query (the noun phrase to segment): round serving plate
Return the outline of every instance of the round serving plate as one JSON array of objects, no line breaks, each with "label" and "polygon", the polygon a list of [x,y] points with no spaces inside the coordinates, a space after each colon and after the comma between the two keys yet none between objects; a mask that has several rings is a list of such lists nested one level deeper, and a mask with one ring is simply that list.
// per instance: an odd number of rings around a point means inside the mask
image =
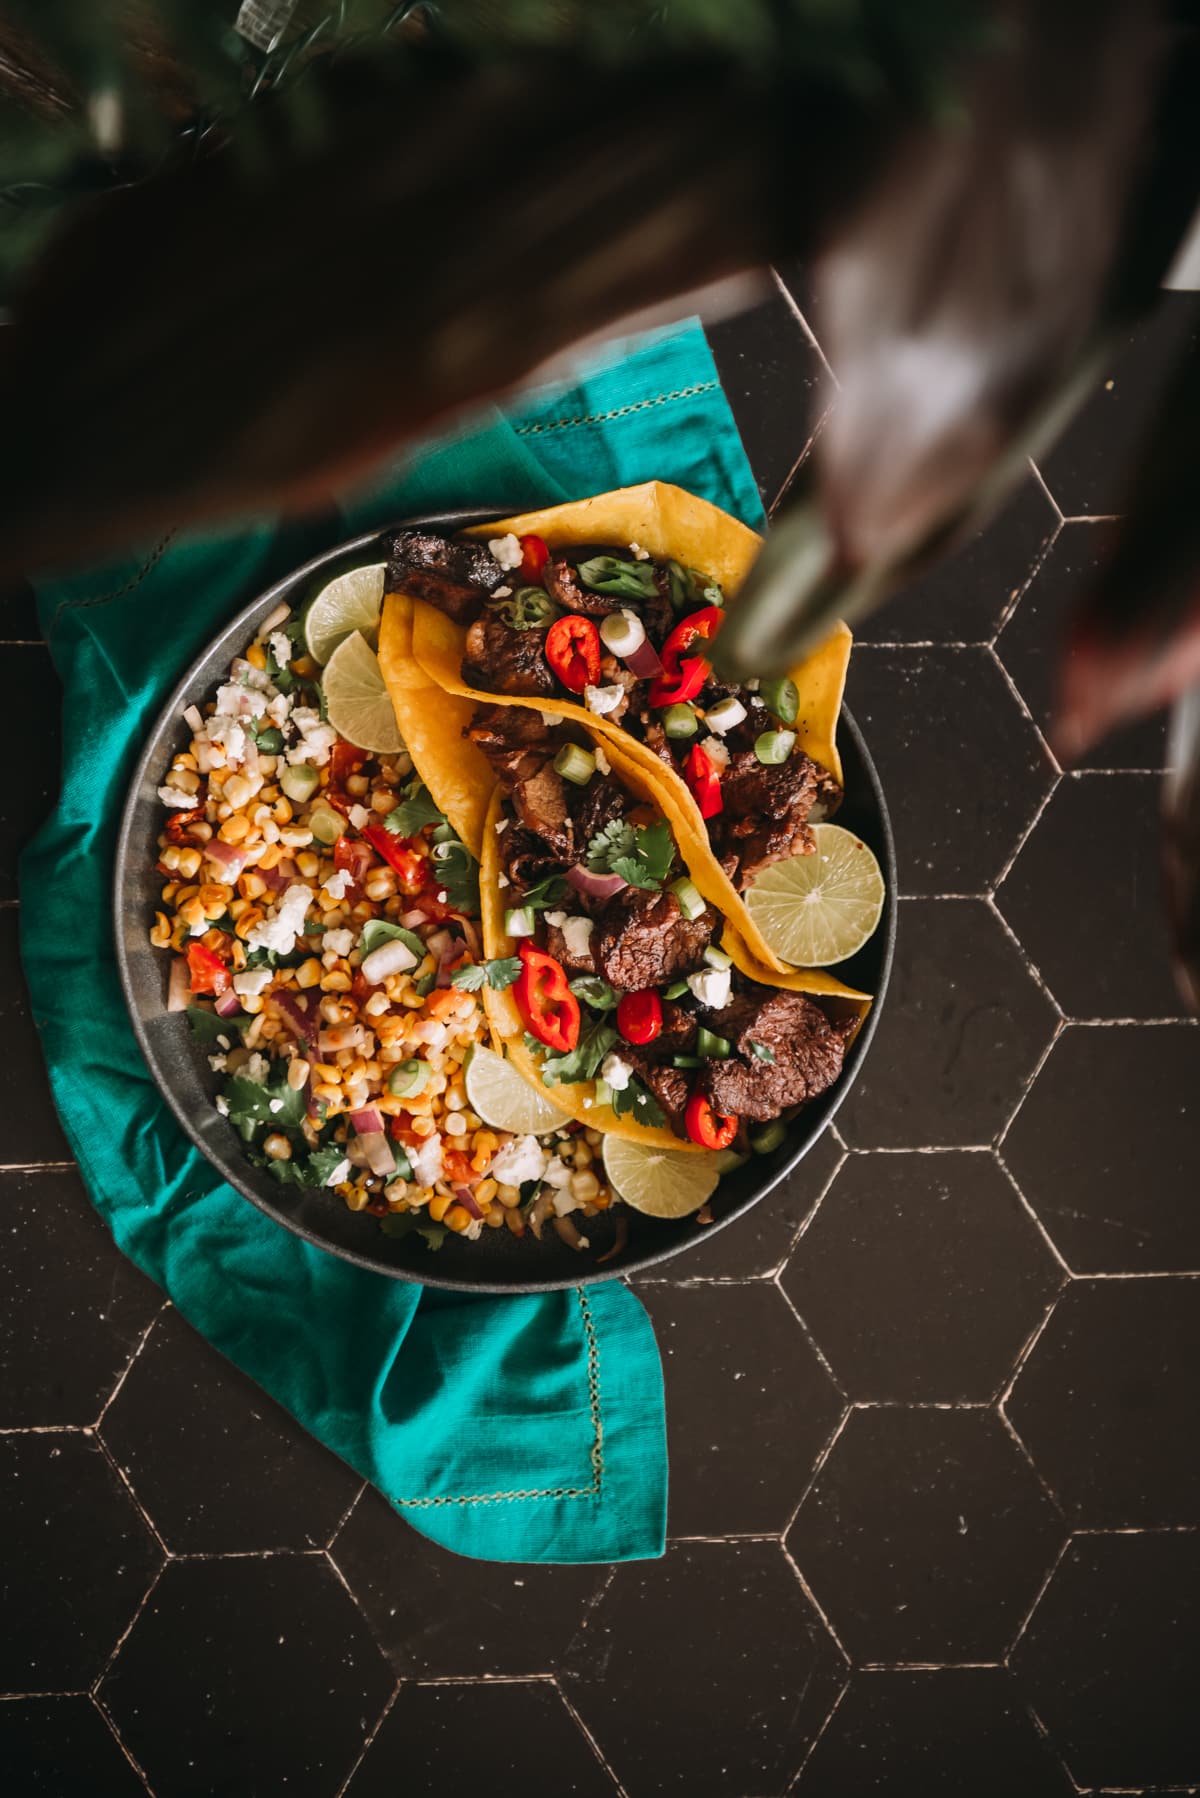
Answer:
[{"label": "round serving plate", "polygon": [[[874,1006],[847,1056],[839,1082],[797,1116],[780,1146],[723,1178],[711,1202],[712,1224],[700,1227],[692,1217],[668,1222],[631,1212],[630,1244],[621,1256],[600,1266],[596,1258],[612,1243],[613,1221],[603,1216],[588,1220],[589,1250],[573,1251],[552,1231],[539,1243],[528,1233],[520,1242],[507,1231],[485,1231],[475,1243],[450,1235],[439,1250],[431,1251],[419,1236],[388,1237],[371,1214],[350,1212],[333,1192],[281,1186],[243,1158],[241,1139],[213,1105],[218,1084],[183,1015],[166,1012],[169,958],[149,945],[148,929],[159,900],[160,879],[154,871],[164,812],[156,794],[172,759],[190,740],[182,709],[205,702],[260,623],[282,600],[299,608],[334,576],[353,566],[385,560],[382,534],[370,533],[340,545],[302,566],[239,612],[185,674],[165,705],[139,758],[122,818],[113,883],[117,961],[132,1023],[153,1078],[186,1133],[227,1182],[274,1220],[323,1249],[389,1276],[460,1291],[528,1292],[628,1276],[688,1250],[762,1202],[798,1163],[828,1124],[854,1083],[879,1021],[892,961],[896,919],[894,850],[888,812],[874,765],[853,719],[843,709],[839,739],[844,766],[845,796],[837,821],[863,838],[879,858],[888,891],[880,927],[861,953],[836,969],[839,979],[876,995]],[[450,532],[506,514],[498,507],[398,521]]]}]

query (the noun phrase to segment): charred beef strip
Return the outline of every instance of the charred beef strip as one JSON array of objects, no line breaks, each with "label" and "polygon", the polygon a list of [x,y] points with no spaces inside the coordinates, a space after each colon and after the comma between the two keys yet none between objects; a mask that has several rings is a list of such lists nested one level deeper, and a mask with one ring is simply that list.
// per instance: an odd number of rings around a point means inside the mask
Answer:
[{"label": "charred beef strip", "polygon": [[387,570],[388,590],[407,593],[435,606],[456,622],[464,625],[475,619],[484,600],[505,580],[505,572],[482,543],[464,538],[449,538],[418,529],[396,531],[389,546]]},{"label": "charred beef strip", "polygon": [[687,1009],[675,1001],[667,1000],[662,1002],[662,1030],[652,1046],[660,1056],[669,1057],[678,1054],[689,1054],[694,1052],[699,1020],[693,1011]]},{"label": "charred beef strip", "polygon": [[485,755],[510,790],[519,823],[528,832],[537,837],[556,858],[569,864],[575,859],[575,833],[568,809],[565,783],[551,764],[554,753],[569,737],[560,727],[546,728],[536,711],[518,707],[485,707],[476,712],[464,733]]},{"label": "charred beef strip", "polygon": [[582,585],[578,578],[576,567],[563,556],[555,556],[548,561],[543,572],[544,584],[551,598],[567,612],[586,615],[598,619],[620,610],[631,602],[626,598],[596,593]]},{"label": "charred beef strip", "polygon": [[537,629],[520,630],[512,628],[496,615],[488,613],[477,618],[468,631],[462,660],[462,678],[471,686],[496,693],[532,697],[551,697],[557,692],[557,682],[544,653],[545,633]]},{"label": "charred beef strip", "polygon": [[688,1075],[682,1070],[674,1068],[667,1062],[653,1060],[648,1052],[625,1045],[621,1050],[622,1057],[633,1069],[636,1076],[651,1093],[662,1108],[672,1129],[680,1136],[686,1138],[685,1112],[690,1094]]},{"label": "charred beef strip", "polygon": [[719,920],[719,914],[710,905],[693,921],[684,917],[675,894],[628,887],[608,901],[593,937],[596,966],[612,987],[623,992],[661,986],[700,967]]},{"label": "charred beef strip", "polygon": [[[639,716],[642,738],[645,744],[668,768],[676,769],[676,760],[670,742],[660,721],[651,712],[643,711]],[[632,720],[626,727],[631,728]]]},{"label": "charred beef strip", "polygon": [[765,765],[758,760],[752,748],[733,750],[721,783],[724,808],[711,830],[719,855],[738,855],[737,885],[743,890],[766,865],[791,855],[811,852],[814,840],[805,823],[816,797],[822,770],[803,753],[795,753],[781,764]]},{"label": "charred beef strip", "polygon": [[567,807],[566,788],[563,779],[550,764],[546,763],[532,778],[517,780],[512,787],[512,799],[521,826],[537,835],[564,864],[571,865],[575,859],[575,833]]},{"label": "charred beef strip", "polygon": [[[802,994],[751,984],[722,1011],[713,1015],[715,1028],[729,1039],[735,1052],[728,1059],[708,1061],[698,1074],[698,1085],[718,1113],[764,1122],[819,1095],[839,1077],[853,1020],[831,1023],[817,1005]],[[764,1060],[754,1052],[754,1043],[770,1052],[774,1060]]]},{"label": "charred beef strip", "polygon": [[501,856],[512,891],[510,903],[518,905],[525,892],[561,871],[561,861],[549,849],[541,838],[511,823],[503,834]]},{"label": "charred beef strip", "polygon": [[[545,925],[546,940],[544,946],[547,952],[558,960],[570,974],[596,974],[595,958],[590,939],[586,953],[574,955],[569,948],[563,930],[547,921]],[[564,901],[564,908],[578,915],[581,909],[576,903]]]},{"label": "charred beef strip", "polygon": [[625,815],[631,805],[630,796],[611,778],[597,774],[585,787],[575,789],[579,796],[571,801],[581,848],[586,848],[587,844],[610,823]]}]

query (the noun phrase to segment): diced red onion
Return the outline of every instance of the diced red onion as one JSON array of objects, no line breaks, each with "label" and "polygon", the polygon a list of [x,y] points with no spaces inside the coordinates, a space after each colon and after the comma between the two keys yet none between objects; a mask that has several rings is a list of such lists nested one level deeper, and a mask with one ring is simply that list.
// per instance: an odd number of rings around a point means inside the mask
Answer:
[{"label": "diced red onion", "polygon": [[566,879],[570,885],[583,894],[596,899],[608,899],[624,888],[629,883],[617,873],[596,873],[580,863],[567,870]]},{"label": "diced red onion", "polygon": [[271,997],[280,1014],[299,1039],[312,1046],[316,1046],[319,1030],[319,1019],[315,1006],[311,1007],[305,1000],[283,988],[276,988]]},{"label": "diced red onion", "polygon": [[274,892],[280,892],[288,883],[288,879],[279,863],[269,868],[260,865],[257,870],[269,891]]},{"label": "diced red onion", "polygon": [[470,1187],[466,1185],[456,1183],[451,1187],[457,1199],[469,1213],[473,1219],[482,1220],[484,1215],[476,1200]]},{"label": "diced red onion", "polygon": [[639,647],[624,659],[629,671],[640,679],[657,679],[663,672],[663,665],[659,655],[648,637]]},{"label": "diced red onion", "polygon": [[226,880],[233,881],[241,874],[246,864],[244,851],[232,845],[227,844],[218,837],[213,837],[204,847],[204,856],[218,867]]},{"label": "diced red onion", "polygon": [[350,1141],[354,1144],[358,1145],[366,1158],[366,1164],[373,1175],[382,1177],[394,1173],[396,1167],[395,1156],[383,1131],[360,1133]]},{"label": "diced red onion", "polygon": [[[438,988],[444,989],[452,986],[452,967],[461,957],[466,947],[463,938],[445,933],[448,939],[438,954],[438,964],[435,983]],[[429,939],[431,948],[436,939]]]},{"label": "diced red onion", "polygon": [[190,973],[186,960],[177,957],[172,963],[170,969],[167,1002],[167,1012],[177,1012],[186,1010],[191,1002]]},{"label": "diced red onion", "polygon": [[236,1015],[241,1009],[240,995],[235,990],[230,990],[215,998],[214,1009],[217,1014],[223,1018],[230,1018]]},{"label": "diced red onion", "polygon": [[382,1133],[384,1128],[380,1113],[373,1107],[366,1107],[349,1113],[349,1120],[355,1131],[360,1135],[377,1134]]},{"label": "diced red onion", "polygon": [[428,921],[427,913],[419,909],[413,909],[402,914],[399,921],[405,929],[415,930]]}]

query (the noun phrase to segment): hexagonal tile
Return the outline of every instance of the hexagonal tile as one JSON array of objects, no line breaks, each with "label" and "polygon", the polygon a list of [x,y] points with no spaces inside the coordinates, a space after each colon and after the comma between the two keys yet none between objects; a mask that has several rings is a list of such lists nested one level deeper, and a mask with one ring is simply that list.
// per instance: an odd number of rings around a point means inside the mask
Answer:
[{"label": "hexagonal tile", "polygon": [[1079,1787],[1195,1789],[1200,1783],[1200,1733],[1196,1726],[1196,1694],[1200,1681],[1200,1534],[1149,1533],[1075,1537],[1069,1546],[1012,1657],[1013,1668],[1028,1699]]},{"label": "hexagonal tile", "polygon": [[[1200,1153],[1193,1096],[1200,1091],[1200,1030],[1191,1024],[1152,1026],[1069,1026],[1059,1037],[1003,1142],[1003,1159],[1075,1273],[1200,1271],[1200,1209],[1193,1200],[1200,1181]],[[1143,1120],[1143,1127],[1132,1129],[1130,1119]]]},{"label": "hexagonal tile", "polygon": [[711,323],[705,328],[713,356],[757,481],[764,507],[770,507],[787,481],[795,463],[818,424],[824,405],[821,383],[825,363],[781,294],[775,291],[750,310]]},{"label": "hexagonal tile", "polygon": [[619,1566],[611,1585],[576,1638],[564,1670],[564,1686],[631,1798],[657,1798],[661,1794],[686,1794],[686,1798],[745,1798],[746,1794],[776,1794],[799,1765],[837,1698],[844,1663],[776,1544],[743,1542],[672,1544],[661,1561]]},{"label": "hexagonal tile", "polygon": [[981,900],[908,900],[900,906],[896,956],[888,995],[875,1039],[855,1086],[838,1114],[839,1131],[852,1147],[974,1146],[991,1142],[1011,1114],[1055,1028],[1055,1010],[1026,969],[1015,946],[990,908]]},{"label": "hexagonal tile", "polygon": [[1026,587],[1058,529],[1058,517],[1040,482],[1031,473],[995,519],[966,543],[889,600],[879,610],[855,625],[855,636],[861,643],[886,642],[983,643],[991,640],[1005,612]]},{"label": "hexagonal tile", "polygon": [[4,1116],[5,1129],[4,1160],[7,1165],[30,1164],[45,1161],[69,1161],[72,1154],[51,1101],[40,1044],[30,1016],[28,995],[18,956],[18,907],[0,907],[0,1031],[7,1046],[8,1058]]},{"label": "hexagonal tile", "polygon": [[1058,787],[995,896],[998,907],[1016,933],[1066,1015],[1078,1018],[1152,1018],[1185,1016],[1185,1005],[1172,976],[1160,893],[1159,782],[1155,775],[1095,774],[1066,778]]},{"label": "hexagonal tile", "polygon": [[617,1789],[551,1683],[405,1684],[346,1790],[345,1798],[397,1798],[397,1794],[465,1794],[478,1791],[534,1798],[614,1798]]},{"label": "hexagonal tile", "polygon": [[[1049,757],[990,652],[983,648],[865,648],[858,649],[851,662],[846,699],[871,748],[890,807],[897,848],[900,890],[907,895],[972,894],[991,889],[1056,777]],[[981,777],[981,769],[1003,769],[1003,778]]]},{"label": "hexagonal tile", "polygon": [[323,1556],[277,1556],[171,1561],[104,1679],[99,1695],[155,1790],[181,1794],[223,1791],[295,1793],[300,1798],[327,1798],[344,1780],[393,1687],[391,1672],[349,1595]]},{"label": "hexagonal tile", "polygon": [[101,1433],[173,1552],[226,1551],[323,1545],[361,1484],[361,1477],[328,1450],[172,1310],[164,1313],[104,1418]]},{"label": "hexagonal tile", "polygon": [[802,1505],[787,1539],[792,1554],[853,1659],[873,1663],[996,1661],[1010,1642],[1063,1540],[1063,1521],[994,1412],[977,1409],[886,1409],[854,1410]]},{"label": "hexagonal tile", "polygon": [[95,1440],[77,1433],[35,1433],[0,1437],[0,1465],[6,1550],[0,1578],[0,1612],[20,1625],[0,1632],[0,1691],[25,1692],[84,1689],[96,1678],[160,1566],[162,1556]]},{"label": "hexagonal tile", "polygon": [[[674,1283],[697,1280],[745,1280],[770,1277],[784,1262],[804,1221],[827,1188],[845,1152],[828,1129],[815,1142],[796,1169],[744,1215],[710,1234],[704,1242],[673,1265],[678,1269]],[[651,1278],[634,1281],[639,1290],[659,1277],[656,1269]]]},{"label": "hexagonal tile", "polygon": [[777,1532],[783,1529],[844,1406],[840,1395],[777,1288],[768,1282],[726,1286],[646,1286],[638,1289],[654,1325],[664,1368],[670,1465],[668,1532],[669,1536]]},{"label": "hexagonal tile", "polygon": [[[1044,734],[1050,731],[1068,619],[1088,586],[1095,580],[1116,538],[1118,527],[1110,523],[1065,523],[997,640],[996,651]],[[1160,768],[1164,762],[1165,726],[1161,715],[1123,726],[1090,750],[1078,765],[1089,768]]]},{"label": "hexagonal tile", "polygon": [[407,1526],[379,1494],[368,1487],[333,1543],[331,1553],[350,1585],[396,1672],[402,1675],[534,1674],[554,1670],[606,1574],[594,1566],[491,1563],[465,1559],[438,1547]]},{"label": "hexagonal tile", "polygon": [[1046,1481],[1075,1522],[1095,1527],[1200,1526],[1200,1458],[1195,1439],[1195,1369],[1200,1363],[1200,1280],[1166,1277],[1146,1280],[1080,1281],[1068,1287],[1019,1374],[1004,1408]]},{"label": "hexagonal tile", "polygon": [[20,1798],[145,1798],[145,1787],[90,1698],[74,1695],[0,1701],[0,1761],[9,1791]]},{"label": "hexagonal tile", "polygon": [[1064,1275],[990,1153],[851,1155],[795,1249],[781,1282],[853,1400],[938,1401],[985,1399],[998,1389]]},{"label": "hexagonal tile", "polygon": [[[0,1171],[0,1210],[4,1218],[4,1248],[0,1263],[0,1427],[93,1422],[144,1331],[164,1301],[161,1292],[120,1253],[91,1204],[75,1169],[42,1169],[30,1171]],[[52,1287],[55,1303],[46,1304]]]},{"label": "hexagonal tile", "polygon": [[1025,1713],[1011,1679],[1001,1668],[957,1668],[932,1671],[876,1671],[856,1674],[794,1788],[797,1798],[855,1798],[868,1792],[876,1798],[968,1798],[1071,1798],[1072,1785]]},{"label": "hexagonal tile", "polygon": [[1066,517],[1120,511],[1142,436],[1153,418],[1183,349],[1195,341],[1200,320],[1200,301],[1194,293],[1166,291],[1159,294],[1156,306],[1109,347],[1095,389],[1039,464],[1052,494]]}]

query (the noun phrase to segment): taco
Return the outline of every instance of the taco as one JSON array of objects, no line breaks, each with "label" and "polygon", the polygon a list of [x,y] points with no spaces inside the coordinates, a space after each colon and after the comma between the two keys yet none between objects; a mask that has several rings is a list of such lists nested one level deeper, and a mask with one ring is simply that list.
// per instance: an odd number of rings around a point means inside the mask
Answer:
[{"label": "taco", "polygon": [[[659,783],[619,747],[597,739],[575,720],[546,723],[535,709],[493,704],[476,709],[467,722],[456,773],[447,779],[448,743],[443,733],[432,760],[413,749],[414,764],[437,802],[469,787],[480,766],[486,768],[488,797],[480,848],[481,923],[491,985],[484,995],[497,1044],[526,1078],[570,1116],[604,1131],[661,1146],[701,1150],[731,1147],[753,1125],[771,1121],[816,1097],[839,1077],[845,1052],[871,1001],[820,971],[774,979],[764,971],[703,889],[662,805]],[[394,644],[384,668],[396,677]],[[427,703],[442,706],[435,689]]]},{"label": "taco", "polygon": [[664,811],[694,867],[707,869],[706,890],[764,968],[787,971],[756,926],[740,897],[766,866],[812,849],[810,822],[830,815],[841,801],[842,773],[835,737],[851,640],[844,625],[785,678],[741,687],[716,680],[703,650],[722,625],[724,600],[736,591],[761,545],[757,535],[715,507],[675,487],[654,482],[509,519],[449,539],[422,529],[399,530],[390,540],[382,645],[403,632],[403,654],[453,702],[492,700],[579,723],[652,776]]}]

